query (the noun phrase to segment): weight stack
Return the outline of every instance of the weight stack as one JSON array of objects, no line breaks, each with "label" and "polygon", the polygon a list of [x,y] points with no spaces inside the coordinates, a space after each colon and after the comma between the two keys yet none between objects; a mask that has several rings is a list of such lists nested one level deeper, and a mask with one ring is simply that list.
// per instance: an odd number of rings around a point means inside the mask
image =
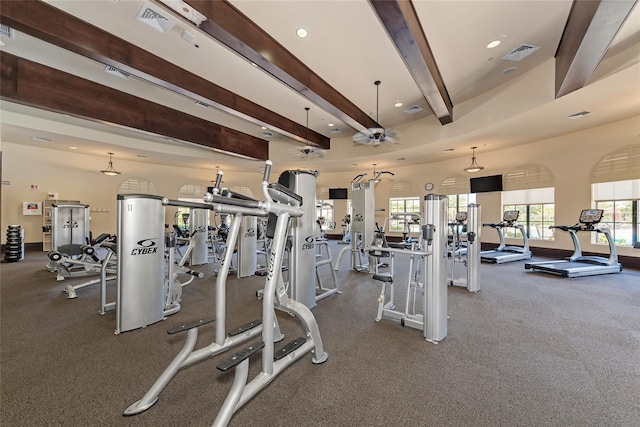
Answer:
[{"label": "weight stack", "polygon": [[5,255],[4,260],[7,262],[16,262],[24,259],[24,231],[20,225],[9,225],[7,229],[6,236]]}]

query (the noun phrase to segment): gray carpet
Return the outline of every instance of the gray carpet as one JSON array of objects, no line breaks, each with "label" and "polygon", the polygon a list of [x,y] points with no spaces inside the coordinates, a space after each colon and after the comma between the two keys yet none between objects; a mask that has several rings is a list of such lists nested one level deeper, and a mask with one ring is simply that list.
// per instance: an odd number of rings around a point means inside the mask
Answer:
[{"label": "gray carpet", "polygon": [[[314,310],[329,358],[324,364],[313,365],[309,355],[294,364],[232,417],[232,426],[640,426],[640,271],[626,270],[619,274],[571,279],[524,271],[522,262],[481,266],[482,291],[474,295],[461,288],[449,288],[448,338],[436,346],[423,340],[421,331],[402,327],[397,321],[386,319],[374,322],[379,285],[367,274],[348,271],[346,256],[338,273],[344,292],[321,301]],[[206,266],[207,277],[184,288],[181,312],[143,329],[115,335],[115,312],[100,316],[98,287],[81,290],[77,299],[69,301],[61,291],[67,282],[55,282],[55,274],[45,271],[46,255],[34,251],[21,262],[0,264],[1,376],[0,426],[210,426],[231,385],[232,375],[215,369],[221,355],[183,370],[166,389],[155,406],[136,417],[122,417],[122,410],[141,397],[182,346],[184,334],[168,335],[165,330],[181,321],[209,316],[214,312],[212,265]],[[261,302],[254,297],[264,278],[229,279],[227,326],[236,326],[260,317]],[[405,260],[396,260],[397,304],[404,304],[403,284],[407,279]],[[297,320],[279,312],[278,317],[283,331],[290,339],[302,333]],[[214,326],[203,326],[197,349],[212,342]],[[259,359],[255,357],[250,376],[255,375]],[[334,259],[342,247],[332,243]],[[330,284],[328,270],[322,280]]]}]

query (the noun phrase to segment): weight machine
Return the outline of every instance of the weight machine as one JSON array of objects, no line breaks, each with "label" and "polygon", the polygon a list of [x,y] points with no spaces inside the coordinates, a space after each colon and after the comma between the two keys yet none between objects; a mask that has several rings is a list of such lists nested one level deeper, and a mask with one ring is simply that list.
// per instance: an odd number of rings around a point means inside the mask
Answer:
[{"label": "weight machine", "polygon": [[[456,216],[456,226],[459,226],[466,222],[467,239],[466,258],[463,258],[454,248],[460,249],[457,244],[457,233],[454,233],[450,251],[449,249],[451,264],[450,277],[448,281],[449,285],[466,288],[469,292],[477,292],[481,290],[481,285],[479,275],[481,241],[480,212],[481,214],[480,204],[469,203],[467,212],[458,212]],[[456,264],[463,264],[466,268],[466,277],[454,279]]]},{"label": "weight machine", "polygon": [[[383,240],[375,239],[374,244],[366,249],[369,253],[378,254],[390,253],[399,256],[409,256],[409,278],[404,312],[395,309],[393,298],[393,276],[374,274],[373,279],[382,282],[381,294],[378,299],[378,309],[376,321],[381,320],[384,316],[400,321],[401,325],[422,330],[424,338],[429,342],[437,343],[443,340],[447,334],[447,293],[446,248],[447,241],[446,224],[447,197],[430,194],[424,197],[425,220],[421,227],[421,232],[418,242],[412,242],[409,249],[405,248],[384,246]],[[422,312],[418,314],[416,310],[418,289],[422,292]],[[386,297],[386,288],[389,284],[390,296]]]},{"label": "weight machine", "polygon": [[[125,410],[124,415],[135,415],[149,408],[158,400],[158,396],[180,369],[217,354],[260,334],[261,340],[247,346],[219,364],[217,368],[224,371],[235,368],[235,376],[231,389],[216,418],[213,426],[226,426],[235,412],[266,386],[290,365],[308,353],[313,353],[312,361],[317,364],[325,362],[329,356],[324,350],[315,317],[305,305],[288,297],[282,277],[282,262],[287,236],[287,229],[290,218],[302,216],[303,199],[280,184],[269,184],[268,179],[272,163],[267,160],[262,185],[265,201],[238,199],[217,195],[221,180],[220,174],[212,193],[206,194],[205,200],[213,211],[233,213],[234,217],[229,232],[225,259],[216,280],[216,317],[187,323],[171,329],[170,334],[187,330],[187,338],[184,347],[141,400],[137,401]],[[243,215],[265,216],[273,213],[271,224],[273,235],[269,256],[269,263],[263,297],[262,321],[251,322],[225,336],[226,279],[230,263],[230,254],[235,244]],[[282,339],[274,311],[275,307],[300,319],[306,335],[295,339],[275,352],[274,342]],[[198,333],[198,326],[209,323],[216,320],[216,339],[210,346],[194,351]],[[248,383],[249,357],[262,349],[261,373]]]},{"label": "weight machine", "polygon": [[375,185],[381,175],[384,174],[395,175],[391,172],[387,171],[378,171],[373,178],[363,183],[362,180],[368,174],[364,173],[356,176],[351,182],[351,206],[352,210],[351,219],[351,233],[350,246],[344,248],[339,252],[336,263],[335,268],[339,269],[342,257],[346,251],[350,251],[350,269],[354,271],[371,273],[375,273],[374,261],[370,259],[363,262],[362,256],[364,248],[373,240],[375,229]]}]

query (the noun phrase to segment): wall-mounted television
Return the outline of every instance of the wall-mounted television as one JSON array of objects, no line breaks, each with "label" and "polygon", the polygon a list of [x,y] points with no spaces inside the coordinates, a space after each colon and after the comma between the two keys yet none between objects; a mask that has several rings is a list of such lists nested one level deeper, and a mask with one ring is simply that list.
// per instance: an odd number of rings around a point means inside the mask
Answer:
[{"label": "wall-mounted television", "polygon": [[333,200],[348,199],[348,193],[347,188],[329,188],[329,199]]},{"label": "wall-mounted television", "polygon": [[471,193],[479,193],[488,192],[503,191],[503,186],[502,175],[491,175],[493,176],[488,176],[473,178],[470,179],[470,189]]}]

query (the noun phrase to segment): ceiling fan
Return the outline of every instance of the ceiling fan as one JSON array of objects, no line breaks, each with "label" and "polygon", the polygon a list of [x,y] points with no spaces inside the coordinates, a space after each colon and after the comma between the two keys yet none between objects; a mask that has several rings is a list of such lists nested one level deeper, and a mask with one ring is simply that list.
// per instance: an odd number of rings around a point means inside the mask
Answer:
[{"label": "ceiling fan", "polygon": [[[353,141],[358,144],[376,146],[383,144],[394,144],[399,142],[400,132],[393,129],[386,129],[383,127],[376,127],[364,130],[357,133],[353,136]],[[382,82],[378,80],[373,83],[376,85],[376,121],[379,125],[379,86]]]},{"label": "ceiling fan", "polygon": [[289,149],[289,153],[299,158],[305,159],[314,158],[320,158],[324,157],[325,150],[309,145],[308,137],[309,125],[309,107],[305,107],[306,112],[307,116],[306,129],[306,141],[305,145]]}]

